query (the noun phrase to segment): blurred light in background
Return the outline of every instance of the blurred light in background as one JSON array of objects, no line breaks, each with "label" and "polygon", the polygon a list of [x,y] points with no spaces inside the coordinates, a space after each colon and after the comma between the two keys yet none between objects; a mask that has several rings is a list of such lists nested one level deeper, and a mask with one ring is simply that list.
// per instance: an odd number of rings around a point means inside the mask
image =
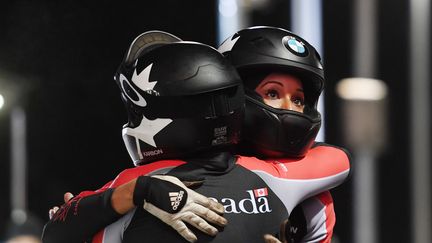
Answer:
[{"label": "blurred light in background", "polygon": [[11,127],[11,156],[10,179],[10,201],[12,210],[11,213],[11,217],[14,223],[19,224],[24,223],[27,219],[27,156],[26,137],[27,133],[26,130],[27,126],[25,109],[19,106],[15,106],[12,110],[10,115]]},{"label": "blurred light in background", "polygon": [[18,225],[20,225],[26,222],[27,220],[27,212],[25,210],[21,209],[13,209],[11,213],[11,216],[12,222]]},{"label": "blurred light in background", "polygon": [[410,78],[410,123],[411,175],[411,189],[412,237],[411,242],[420,243],[428,243],[432,242],[432,213],[431,206],[432,202],[431,187],[431,153],[432,141],[430,136],[431,132],[431,125],[430,72],[431,62],[430,58],[431,18],[431,0],[410,0],[409,42]]},{"label": "blurred light in background", "polygon": [[219,0],[218,10],[220,14],[224,17],[228,18],[235,17],[235,14],[236,16],[238,10],[238,6],[236,0],[221,0],[220,2]]},{"label": "blurred light in background", "polygon": [[364,242],[373,243],[378,242],[379,222],[379,217],[376,210],[379,204],[377,196],[379,187],[376,177],[378,157],[388,144],[387,135],[388,126],[387,115],[388,111],[387,102],[387,85],[382,81],[377,79],[356,77],[341,80],[336,86],[336,93],[342,99],[341,108],[341,114],[343,121],[342,131],[344,139],[344,143],[349,147],[353,155],[352,170],[354,174],[353,179],[353,221],[354,243],[360,243]]},{"label": "blurred light in background", "polygon": [[3,106],[4,104],[4,98],[0,93],[0,110]]},{"label": "blurred light in background", "polygon": [[386,84],[380,80],[368,78],[348,78],[342,80],[337,84],[336,89],[337,94],[343,99],[350,100],[381,100],[386,97],[388,92]]},{"label": "blurred light in background", "polygon": [[342,99],[341,106],[342,109],[341,114],[343,121],[342,131],[345,144],[354,150],[354,156],[357,151],[371,150],[375,155],[381,152],[387,142],[386,138],[387,122],[387,86],[383,81],[376,79],[355,77],[355,78],[342,79],[336,86],[336,94]]},{"label": "blurred light in background", "polygon": [[291,21],[292,25],[291,30],[305,39],[312,45],[314,46],[321,55],[323,55],[322,30],[322,5],[321,0],[291,0]]},{"label": "blurred light in background", "polygon": [[251,12],[258,9],[261,10],[268,9],[274,2],[271,0],[217,0],[217,32],[217,45],[220,45],[224,40],[238,31],[247,27],[251,27]]},{"label": "blurred light in background", "polygon": [[232,35],[239,30],[247,26],[246,22],[247,22],[245,11],[248,11],[243,7],[241,5],[243,1],[241,0],[218,0],[218,5],[217,20],[218,26],[217,41],[217,45],[219,45],[227,38]]},{"label": "blurred light in background", "polygon": [[[375,79],[358,79],[339,83],[338,87],[341,91],[340,96],[344,101],[342,105],[344,125],[344,138],[348,146],[352,147],[353,159],[353,213],[353,243],[360,243],[366,242],[371,243],[379,242],[379,233],[380,219],[377,210],[379,203],[378,193],[379,185],[377,178],[377,157],[382,150],[386,146],[387,110],[383,88],[374,89],[382,86]],[[352,60],[353,76],[372,78],[377,77],[377,37],[379,23],[377,19],[378,0],[354,0],[352,15]]]},{"label": "blurred light in background", "polygon": [[[319,54],[323,57],[324,53],[322,48],[323,44],[322,39],[323,39],[322,30],[323,25],[322,22],[322,0],[291,0],[291,30],[295,33],[299,35],[306,40],[315,47]],[[324,90],[320,97],[317,108],[321,114],[322,120],[321,128],[316,138],[316,141],[325,141],[325,121],[324,98]]]}]

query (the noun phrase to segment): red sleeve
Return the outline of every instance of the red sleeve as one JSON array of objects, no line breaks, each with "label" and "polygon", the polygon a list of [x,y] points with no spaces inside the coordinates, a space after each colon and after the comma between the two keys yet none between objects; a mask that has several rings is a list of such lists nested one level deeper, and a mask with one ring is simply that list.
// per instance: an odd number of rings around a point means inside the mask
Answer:
[{"label": "red sleeve", "polygon": [[109,188],[114,188],[126,183],[142,175],[148,175],[149,173],[156,172],[159,170],[164,169],[173,168],[186,163],[186,162],[178,160],[164,160],[160,161],[154,162],[153,163],[140,166],[124,170],[115,178],[109,186]]},{"label": "red sleeve", "polygon": [[110,181],[100,188],[94,191],[83,191],[79,193],[79,194],[75,197],[80,198],[92,195],[94,194],[103,192],[107,190],[112,183],[112,181]]},{"label": "red sleeve", "polygon": [[342,174],[348,174],[342,178],[346,179],[350,170],[350,157],[344,150],[335,147],[322,145],[313,148],[302,158],[283,158],[260,160],[254,157],[250,157],[238,156],[238,164],[250,170],[260,170],[277,177],[288,179],[297,179],[304,180],[317,179],[341,175]]}]

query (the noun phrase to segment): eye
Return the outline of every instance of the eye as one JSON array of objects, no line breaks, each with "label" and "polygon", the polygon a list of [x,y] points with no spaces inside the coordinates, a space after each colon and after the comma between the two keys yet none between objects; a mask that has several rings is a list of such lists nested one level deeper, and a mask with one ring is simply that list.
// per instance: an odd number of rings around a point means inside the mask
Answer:
[{"label": "eye", "polygon": [[280,98],[279,93],[277,90],[273,89],[270,89],[265,92],[265,97],[272,100],[278,99]]},{"label": "eye", "polygon": [[299,106],[303,106],[305,105],[304,100],[304,98],[300,97],[293,96],[292,101],[295,105]]}]

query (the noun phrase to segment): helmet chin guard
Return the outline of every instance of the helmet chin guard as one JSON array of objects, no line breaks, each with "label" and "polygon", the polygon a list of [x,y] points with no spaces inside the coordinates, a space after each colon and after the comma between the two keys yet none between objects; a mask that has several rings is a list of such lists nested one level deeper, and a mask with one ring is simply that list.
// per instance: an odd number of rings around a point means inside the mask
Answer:
[{"label": "helmet chin guard", "polygon": [[203,151],[220,149],[238,143],[244,112],[244,94],[241,81],[236,70],[218,51],[211,47],[200,43],[184,41],[168,33],[160,31],[152,31],[142,34],[134,40],[116,74],[115,79],[121,91],[122,99],[126,107],[128,118],[128,123],[124,125],[122,132],[124,143],[135,165],[143,164],[162,159],[178,159]]},{"label": "helmet chin guard", "polygon": [[309,116],[299,112],[273,108],[249,96],[246,96],[246,108],[243,135],[244,140],[262,156],[269,157],[303,157],[312,145],[321,125],[321,121],[318,113],[314,120]]},{"label": "helmet chin guard", "polygon": [[[246,152],[257,156],[276,157],[280,156],[299,157],[304,156],[313,144],[321,124],[321,117],[317,109],[318,99],[323,89],[324,83],[324,73],[320,56],[313,46],[297,35],[286,30],[272,27],[259,26],[241,30],[223,42],[218,50],[237,68],[244,84],[246,92],[246,108],[243,137],[242,148],[246,148]],[[305,108],[304,113],[274,108],[264,103],[262,99],[254,90],[264,77],[273,72],[281,72],[296,76],[301,80],[305,95]]]}]

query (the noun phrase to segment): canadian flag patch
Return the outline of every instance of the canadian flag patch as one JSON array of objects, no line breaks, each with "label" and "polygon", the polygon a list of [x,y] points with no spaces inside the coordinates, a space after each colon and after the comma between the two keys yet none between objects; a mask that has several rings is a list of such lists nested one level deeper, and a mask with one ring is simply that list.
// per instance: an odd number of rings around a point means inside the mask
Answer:
[{"label": "canadian flag patch", "polygon": [[254,192],[255,197],[261,197],[266,196],[268,195],[268,191],[267,187],[263,188],[255,189],[253,190]]}]

